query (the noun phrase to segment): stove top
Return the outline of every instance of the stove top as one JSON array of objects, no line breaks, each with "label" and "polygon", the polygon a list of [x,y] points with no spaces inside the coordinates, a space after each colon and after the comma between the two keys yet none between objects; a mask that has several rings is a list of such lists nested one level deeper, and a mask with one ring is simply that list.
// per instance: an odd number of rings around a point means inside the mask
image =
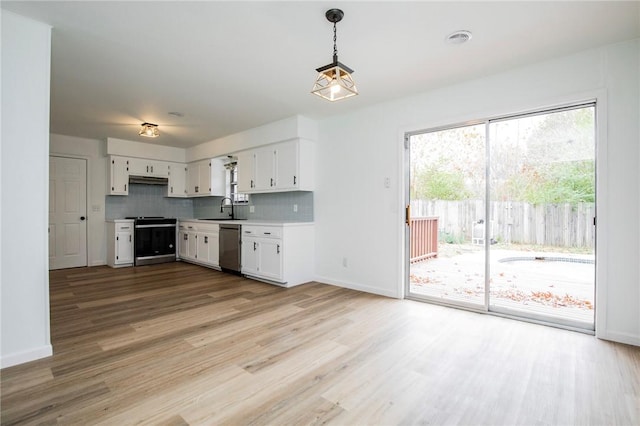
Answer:
[{"label": "stove top", "polygon": [[125,217],[125,219],[164,219],[164,217],[156,216],[138,216],[134,217]]}]

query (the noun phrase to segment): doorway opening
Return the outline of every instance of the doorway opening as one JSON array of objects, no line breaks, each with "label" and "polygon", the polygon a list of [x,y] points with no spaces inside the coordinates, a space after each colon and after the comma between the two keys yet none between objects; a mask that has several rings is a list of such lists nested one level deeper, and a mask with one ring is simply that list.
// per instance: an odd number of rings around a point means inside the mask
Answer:
[{"label": "doorway opening", "polygon": [[409,298],[450,305],[586,330],[594,330],[595,290],[595,166],[595,104],[589,103],[457,126],[427,130],[406,135],[408,166],[407,198],[411,216],[407,230],[407,294]]}]

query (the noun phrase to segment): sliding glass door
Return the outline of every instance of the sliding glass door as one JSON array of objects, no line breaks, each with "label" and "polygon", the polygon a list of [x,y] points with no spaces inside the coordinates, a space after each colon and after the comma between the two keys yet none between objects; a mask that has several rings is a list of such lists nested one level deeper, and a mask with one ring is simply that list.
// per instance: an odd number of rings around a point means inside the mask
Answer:
[{"label": "sliding glass door", "polygon": [[410,298],[493,312],[566,326],[593,330],[594,323],[595,259],[595,104],[585,104],[511,117],[499,118],[472,125],[430,130],[407,135],[408,163],[408,181],[407,196],[411,219],[407,227],[408,265],[407,293]]}]

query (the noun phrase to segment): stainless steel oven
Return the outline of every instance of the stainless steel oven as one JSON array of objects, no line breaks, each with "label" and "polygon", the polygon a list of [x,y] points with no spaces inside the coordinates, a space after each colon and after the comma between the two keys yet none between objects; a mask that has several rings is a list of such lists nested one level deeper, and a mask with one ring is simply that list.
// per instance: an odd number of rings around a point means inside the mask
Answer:
[{"label": "stainless steel oven", "polygon": [[176,261],[176,218],[146,217],[135,218],[134,227],[134,243],[135,265],[143,265],[159,263],[172,262]]}]

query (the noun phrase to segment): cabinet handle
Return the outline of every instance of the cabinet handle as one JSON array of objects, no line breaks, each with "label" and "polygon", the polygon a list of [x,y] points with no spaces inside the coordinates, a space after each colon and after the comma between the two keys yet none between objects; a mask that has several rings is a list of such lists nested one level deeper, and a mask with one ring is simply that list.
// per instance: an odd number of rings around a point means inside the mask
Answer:
[{"label": "cabinet handle", "polygon": [[128,226],[124,227],[124,226],[119,229],[124,229],[122,230],[126,229],[130,229],[130,227]]},{"label": "cabinet handle", "polygon": [[119,236],[116,236],[116,241],[119,241]]},{"label": "cabinet handle", "polygon": [[205,236],[204,243],[207,244],[208,244],[208,236]]},{"label": "cabinet handle", "polygon": [[294,174],[293,179],[293,184],[296,185],[297,183],[297,178]]},{"label": "cabinet handle", "polygon": [[195,186],[195,193],[198,193],[199,191],[199,186]]},{"label": "cabinet handle", "polygon": [[149,167],[147,164],[146,169],[147,174],[149,171]]},{"label": "cabinet handle", "polygon": [[114,188],[112,185],[112,190],[113,192]]},{"label": "cabinet handle", "polygon": [[271,232],[264,232],[264,235],[271,235]]},{"label": "cabinet handle", "polygon": [[127,191],[127,184],[124,184],[124,190]]},{"label": "cabinet handle", "polygon": [[253,242],[253,250],[256,251],[256,244],[257,246],[256,242]]},{"label": "cabinet handle", "polygon": [[129,242],[132,242],[132,237],[133,236],[129,235]]},{"label": "cabinet handle", "polygon": [[255,181],[251,180],[250,185],[251,188],[255,187],[254,186],[254,182]]},{"label": "cabinet handle", "polygon": [[173,188],[171,185],[171,192],[173,195]]},{"label": "cabinet handle", "polygon": [[153,166],[151,166],[151,171],[153,174],[154,171]]},{"label": "cabinet handle", "polygon": [[183,240],[186,241],[188,240],[188,234],[184,234],[183,236]]},{"label": "cabinet handle", "polygon": [[273,187],[274,182],[272,177],[270,180],[270,186]]},{"label": "cabinet handle", "polygon": [[277,248],[277,254],[280,254],[280,246],[278,243]]}]

